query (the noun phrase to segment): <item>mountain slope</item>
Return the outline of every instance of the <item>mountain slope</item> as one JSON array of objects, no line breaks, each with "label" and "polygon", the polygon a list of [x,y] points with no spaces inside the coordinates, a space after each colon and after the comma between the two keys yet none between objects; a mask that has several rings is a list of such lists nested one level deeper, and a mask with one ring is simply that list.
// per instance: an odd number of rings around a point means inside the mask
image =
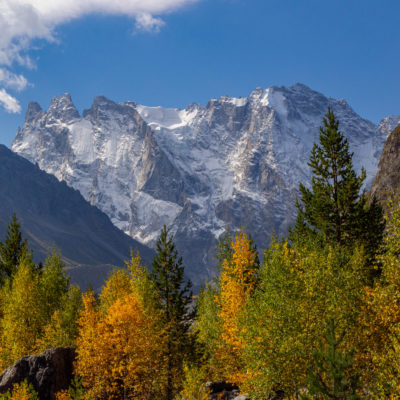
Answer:
[{"label": "mountain slope", "polygon": [[106,213],[115,225],[140,242],[153,247],[163,223],[172,226],[177,244],[192,278],[199,283],[212,272],[213,250],[219,235],[228,227],[235,229],[242,227],[251,232],[260,249],[266,246],[273,231],[278,235],[285,234],[295,215],[295,203],[299,181],[307,184],[310,180],[310,173],[307,163],[312,145],[318,138],[319,127],[328,108],[332,108],[339,119],[342,132],[348,137],[356,168],[366,167],[369,185],[375,175],[389,120],[379,127],[357,115],[345,101],[328,98],[300,83],[289,88],[275,87],[254,90],[247,98],[222,97],[210,100],[206,107],[194,103],[183,110],[143,106],[132,102],[116,103],[101,96],[95,98],[92,107],[80,116],[68,94],[53,99],[48,110],[44,112],[36,102],[29,106],[24,127],[18,131],[11,149],[37,164],[43,169],[80,191],[85,198]]},{"label": "mountain slope", "polygon": [[[385,143],[379,163],[378,167],[378,171],[372,185],[370,194],[374,196],[385,205],[388,200],[398,198],[400,193],[400,118],[394,120],[394,125],[397,121],[397,127],[392,130]],[[389,129],[393,127],[392,124]]]},{"label": "mountain slope", "polygon": [[61,251],[63,258],[74,281],[85,287],[90,283],[95,287],[99,287],[113,266],[123,266],[125,261],[129,258],[130,248],[138,250],[149,264],[153,251],[136,242],[115,227],[104,213],[89,204],[84,200],[79,192],[58,181],[55,177],[46,173],[25,159],[12,152],[4,146],[0,145],[0,241],[4,238],[7,224],[15,212],[22,226],[23,235],[28,238],[29,247],[33,250],[35,259],[43,261],[54,244]]}]

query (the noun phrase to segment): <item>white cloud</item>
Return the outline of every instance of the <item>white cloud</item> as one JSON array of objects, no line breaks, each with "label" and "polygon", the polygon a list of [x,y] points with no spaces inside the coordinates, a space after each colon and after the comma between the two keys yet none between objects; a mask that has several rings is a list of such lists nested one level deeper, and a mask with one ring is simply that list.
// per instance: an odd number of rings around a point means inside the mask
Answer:
[{"label": "white cloud", "polygon": [[22,75],[17,75],[4,68],[0,68],[0,84],[8,88],[15,89],[13,90],[20,91],[24,89],[25,89],[28,84],[28,82],[26,78]]},{"label": "white cloud", "polygon": [[136,24],[135,26],[137,30],[147,32],[153,32],[157,33],[165,23],[162,19],[158,18],[154,18],[151,14],[145,13],[141,14],[136,17]]},{"label": "white cloud", "polygon": [[108,14],[123,15],[129,15],[134,17],[142,13],[146,13],[159,15],[165,13],[173,11],[185,5],[195,2],[199,0],[67,0],[12,0],[13,3],[17,2],[24,5],[32,6],[46,20],[58,23],[87,14],[96,12]]},{"label": "white cloud", "polygon": [[[32,69],[34,64],[28,55],[33,40],[40,39],[54,41],[54,29],[59,25],[89,14],[122,15],[132,17],[136,22],[135,26],[137,30],[148,32],[158,32],[165,22],[159,17],[188,5],[202,0],[0,0],[0,65],[10,67],[15,63]],[[11,74],[7,77],[0,78],[0,86],[21,90],[27,85],[26,79],[20,75],[14,75],[8,70],[2,69],[0,74]],[[7,102],[3,100],[8,96],[16,100],[1,88],[0,93],[1,97],[0,102],[8,111],[20,109],[18,103]]]},{"label": "white cloud", "polygon": [[17,113],[21,112],[21,107],[19,103],[16,98],[15,98],[8,93],[7,93],[5,89],[0,89],[0,103],[8,113]]}]

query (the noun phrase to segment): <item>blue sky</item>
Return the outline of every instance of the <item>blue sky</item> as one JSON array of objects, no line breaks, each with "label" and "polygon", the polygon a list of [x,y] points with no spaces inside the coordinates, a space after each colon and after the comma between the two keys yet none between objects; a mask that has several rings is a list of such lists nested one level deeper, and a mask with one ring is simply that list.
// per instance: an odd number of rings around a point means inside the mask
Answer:
[{"label": "blue sky", "polygon": [[144,104],[183,108],[193,101],[204,105],[210,98],[224,95],[247,96],[255,87],[289,86],[299,81],[330,97],[343,98],[363,117],[376,122],[388,115],[400,115],[400,81],[399,76],[400,54],[400,1],[336,0],[160,0],[91,1],[59,0],[63,6],[50,9],[46,0],[0,0],[0,30],[7,32],[0,41],[0,100],[4,106],[0,108],[0,143],[10,145],[18,125],[22,125],[28,101],[37,101],[46,109],[52,97],[68,91],[79,110],[89,108],[95,95],[102,94],[116,101],[132,100]]}]

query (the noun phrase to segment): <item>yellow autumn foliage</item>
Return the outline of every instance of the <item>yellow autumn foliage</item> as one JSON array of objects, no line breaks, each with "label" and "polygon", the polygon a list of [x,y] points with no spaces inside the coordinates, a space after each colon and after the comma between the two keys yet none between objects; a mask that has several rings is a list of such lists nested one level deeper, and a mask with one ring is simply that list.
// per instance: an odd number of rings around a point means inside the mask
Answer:
[{"label": "yellow autumn foliage", "polygon": [[[79,336],[77,342],[77,352],[76,373],[81,377],[83,386],[86,390],[85,398],[96,399],[146,399],[154,397],[162,380],[160,355],[164,346],[162,333],[159,327],[159,315],[155,312],[148,312],[149,308],[144,304],[144,300],[140,295],[137,277],[139,264],[132,259],[130,275],[124,272],[115,272],[108,281],[100,296],[100,304],[98,305],[93,293],[85,294],[83,301],[84,307],[79,320]],[[59,396],[67,396],[66,393]]]},{"label": "yellow autumn foliage", "polygon": [[360,317],[359,347],[363,349],[363,358],[359,360],[359,367],[365,383],[371,392],[377,392],[376,398],[400,397],[400,202],[390,207],[389,215],[385,218],[387,228],[384,238],[383,251],[378,261],[382,271],[381,278],[373,288],[365,288],[365,304],[364,311]]},{"label": "yellow autumn foliage", "polygon": [[39,398],[37,394],[34,390],[31,385],[29,385],[26,381],[22,381],[24,382],[14,384],[12,390],[6,393],[0,397],[1,399],[14,400],[39,400]]},{"label": "yellow autumn foliage", "polygon": [[5,369],[19,358],[26,355],[35,353],[38,349],[37,344],[37,340],[41,333],[42,323],[41,308],[39,292],[39,276],[33,272],[30,260],[23,260],[20,265],[12,283],[8,282],[5,291],[3,309],[3,317],[0,323],[2,332],[1,339],[1,368]]},{"label": "yellow autumn foliage", "polygon": [[219,307],[219,318],[221,329],[221,339],[219,348],[217,350],[217,357],[226,368],[225,374],[227,379],[233,382],[239,383],[243,380],[242,371],[241,354],[243,346],[243,338],[241,334],[242,327],[240,320],[243,309],[249,296],[254,290],[256,284],[257,272],[257,255],[248,236],[243,232],[237,234],[231,244],[233,253],[231,259],[223,262],[222,269],[219,281],[220,290],[219,295],[216,300]]}]

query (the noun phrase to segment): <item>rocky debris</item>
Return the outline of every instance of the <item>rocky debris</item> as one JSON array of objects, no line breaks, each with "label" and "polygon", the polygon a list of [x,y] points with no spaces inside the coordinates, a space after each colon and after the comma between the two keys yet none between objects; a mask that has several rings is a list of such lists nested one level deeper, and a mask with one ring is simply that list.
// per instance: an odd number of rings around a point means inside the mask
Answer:
[{"label": "rocky debris", "polygon": [[13,387],[14,384],[19,383],[25,380],[32,385],[38,393],[40,400],[51,400],[55,399],[55,393],[69,387],[73,374],[73,363],[76,356],[75,349],[70,347],[60,348],[47,349],[42,354],[26,356],[18,360],[10,367],[6,369],[0,377],[0,393],[4,393]]},{"label": "rocky debris", "polygon": [[224,381],[219,381],[217,382],[207,382],[205,386],[210,392],[209,400],[245,400],[249,398],[245,395],[241,395],[238,386],[234,384],[228,383]]}]

